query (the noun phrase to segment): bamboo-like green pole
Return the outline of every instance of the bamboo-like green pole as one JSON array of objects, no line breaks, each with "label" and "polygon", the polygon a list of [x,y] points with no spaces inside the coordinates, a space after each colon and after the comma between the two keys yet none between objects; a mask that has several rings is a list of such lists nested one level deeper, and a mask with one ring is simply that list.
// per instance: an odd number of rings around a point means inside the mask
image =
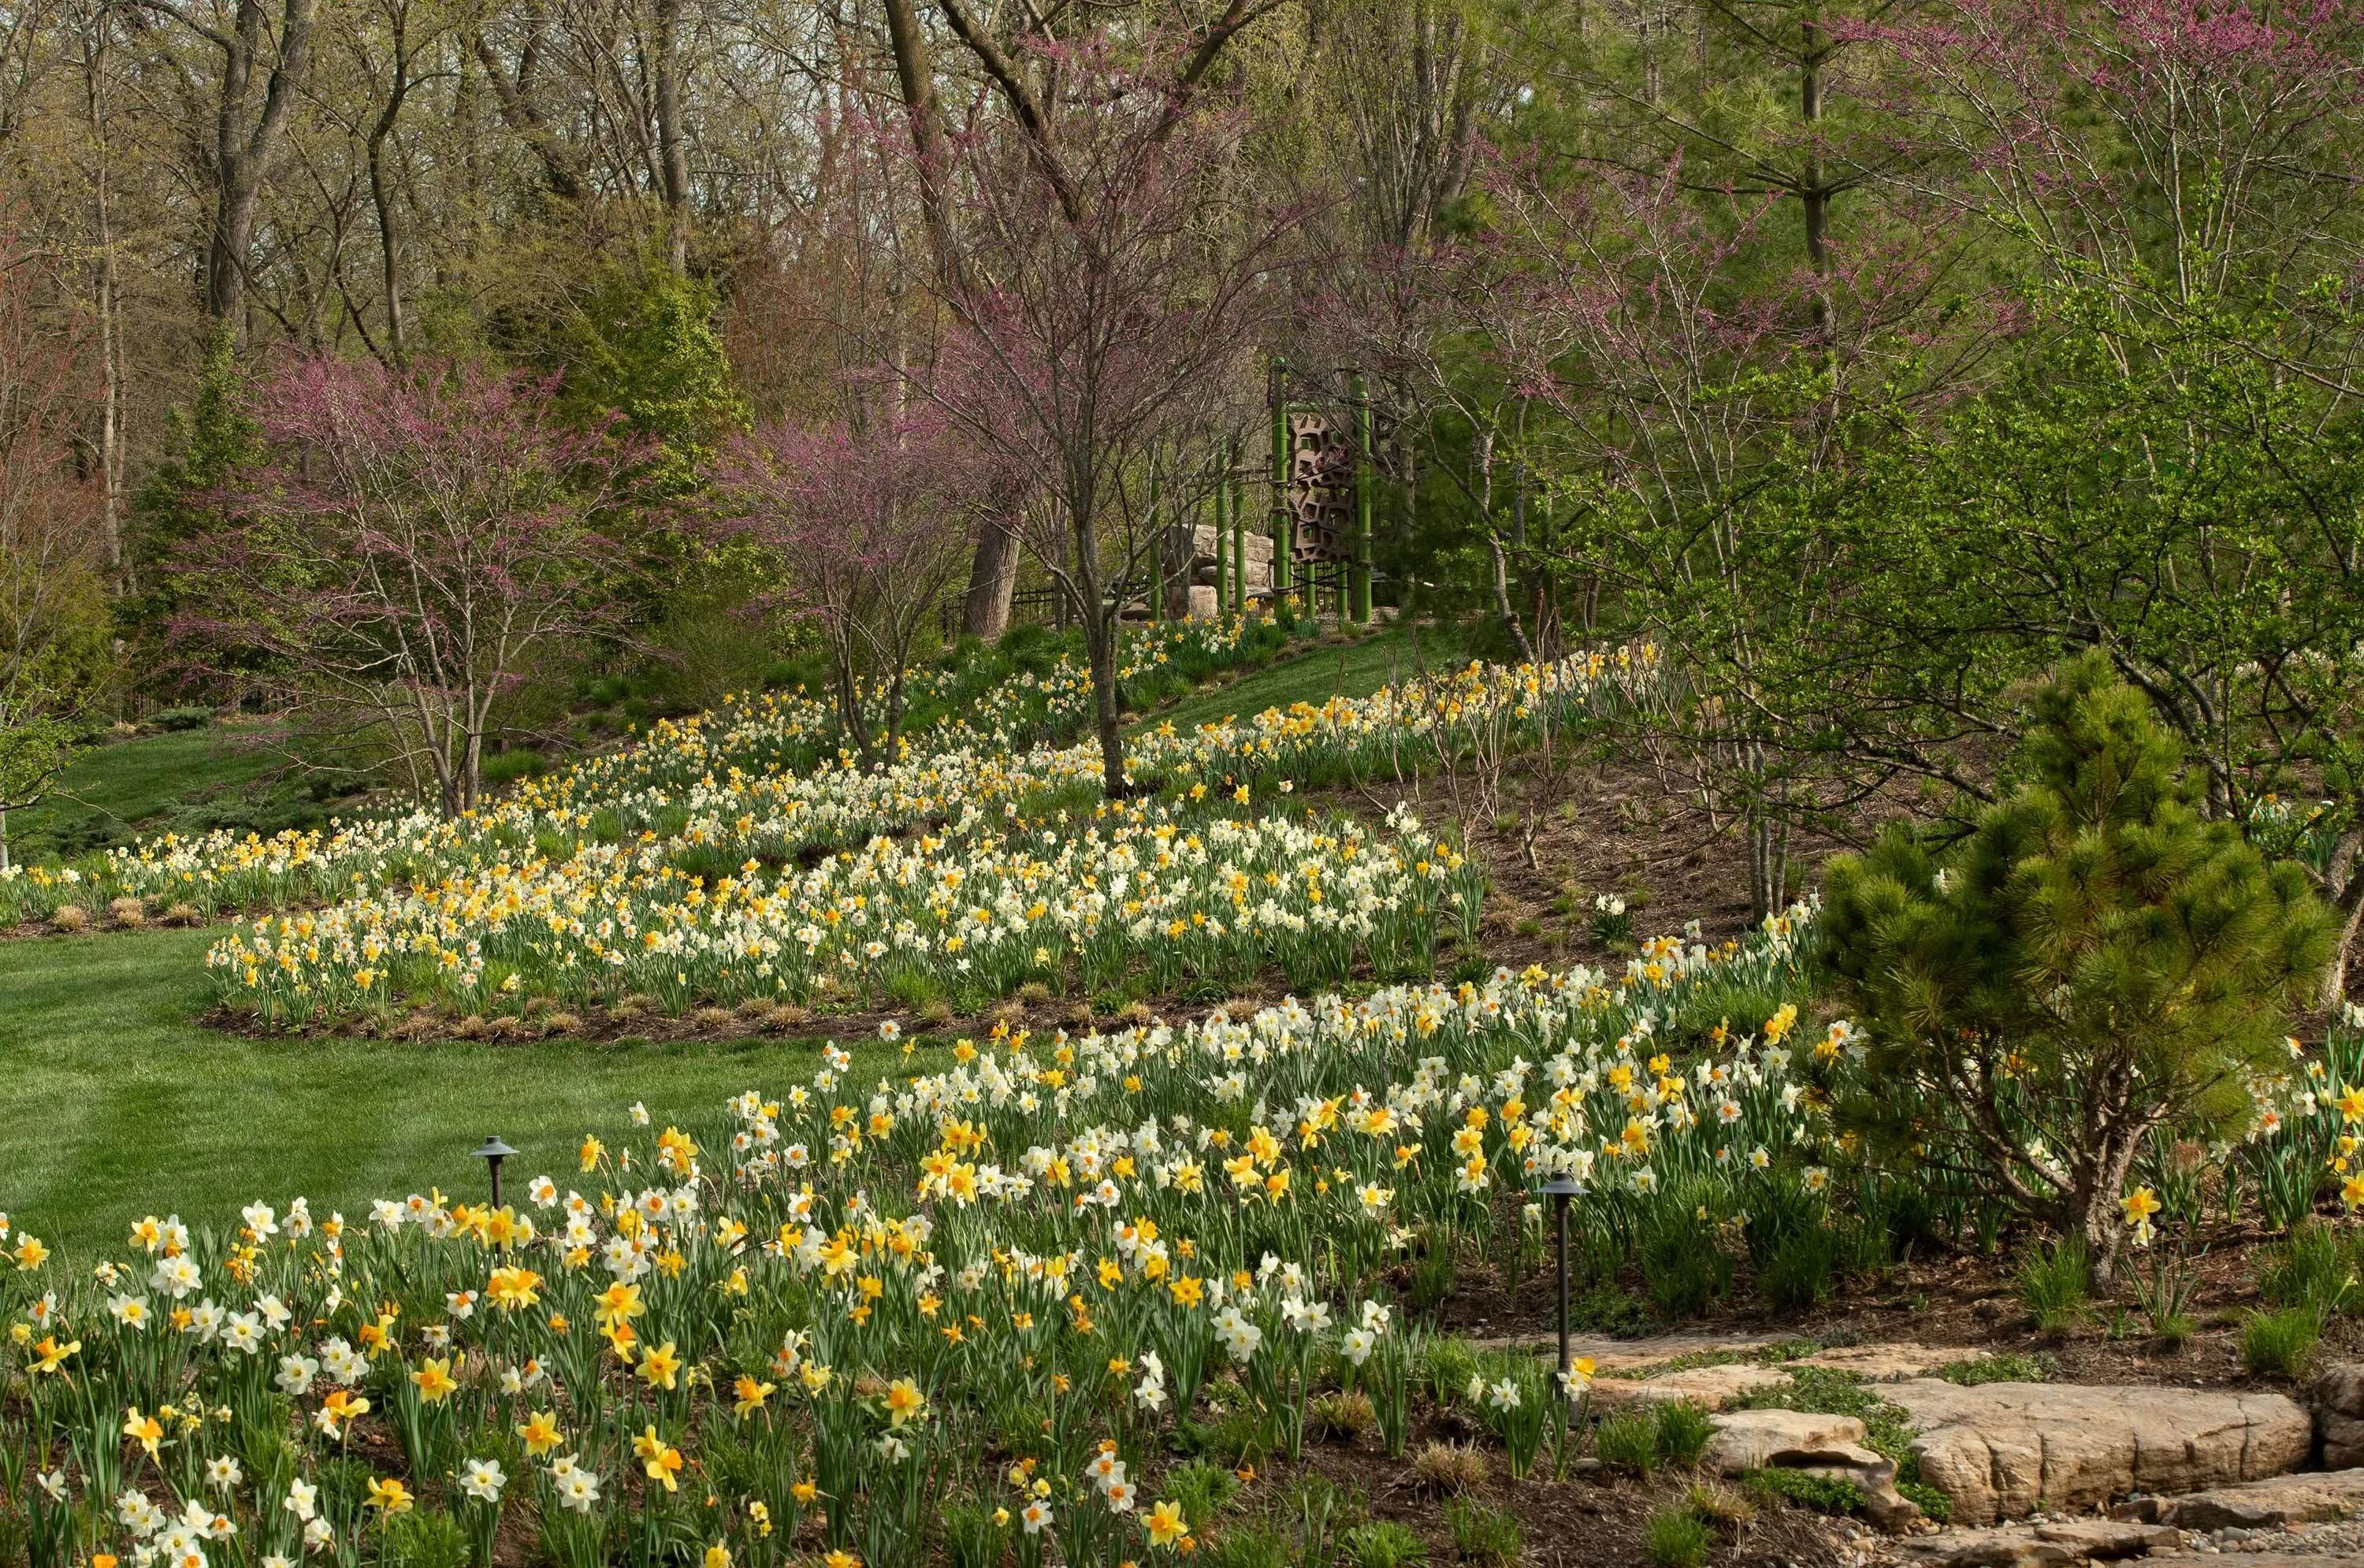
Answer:
[{"label": "bamboo-like green pole", "polygon": [[1368,624],[1372,618],[1372,562],[1374,487],[1372,413],[1365,376],[1357,371],[1351,377],[1354,409],[1356,462],[1355,484],[1355,531],[1350,577],[1352,617],[1357,624]]},{"label": "bamboo-like green pole", "polygon": [[1243,524],[1233,486],[1232,471],[1237,462],[1237,443],[1227,436],[1221,447],[1222,467],[1217,482],[1219,524],[1224,530],[1218,539],[1218,556],[1229,551],[1232,613],[1244,617],[1249,606]]},{"label": "bamboo-like green pole", "polygon": [[1287,506],[1290,460],[1287,396],[1288,366],[1284,359],[1275,357],[1271,369],[1272,435],[1271,468],[1272,497],[1273,586],[1276,596],[1285,596],[1290,585],[1290,564],[1294,528]]}]

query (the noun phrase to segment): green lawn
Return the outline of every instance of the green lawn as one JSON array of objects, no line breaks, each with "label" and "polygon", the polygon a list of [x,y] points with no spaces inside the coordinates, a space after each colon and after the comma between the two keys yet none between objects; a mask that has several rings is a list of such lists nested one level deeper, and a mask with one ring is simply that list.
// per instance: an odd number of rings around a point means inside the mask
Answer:
[{"label": "green lawn", "polygon": [[[1246,718],[1269,707],[1284,707],[1299,701],[1319,705],[1334,695],[1366,697],[1390,683],[1405,680],[1416,673],[1413,634],[1410,628],[1391,628],[1352,645],[1320,648],[1283,659],[1227,686],[1203,689],[1146,717],[1146,723],[1172,722],[1181,730],[1230,717]],[[1418,632],[1418,659],[1431,673],[1460,662],[1461,643],[1451,632],[1426,626]]]},{"label": "green lawn", "polygon": [[[218,1033],[192,1022],[207,1003],[202,959],[212,932],[177,929],[0,942],[0,1211],[53,1245],[114,1241],[135,1217],[174,1210],[192,1224],[233,1221],[238,1205],[261,1197],[282,1206],[297,1193],[353,1216],[374,1196],[399,1196],[435,1183],[458,1195],[482,1191],[485,1171],[468,1153],[492,1131],[522,1151],[507,1169],[519,1182],[543,1171],[564,1181],[582,1133],[621,1134],[632,1102],[644,1101],[655,1120],[711,1122],[723,1099],[747,1087],[779,1093],[817,1067],[815,1041],[753,1040],[711,1045],[256,1040]],[[864,1088],[896,1066],[886,1047],[858,1047],[852,1082]]]},{"label": "green lawn", "polygon": [[269,831],[327,815],[301,785],[277,777],[284,758],[264,745],[272,732],[263,727],[216,726],[144,736],[94,747],[76,759],[41,806],[10,815],[11,852],[22,861],[54,860],[166,831],[204,831],[217,826]]}]

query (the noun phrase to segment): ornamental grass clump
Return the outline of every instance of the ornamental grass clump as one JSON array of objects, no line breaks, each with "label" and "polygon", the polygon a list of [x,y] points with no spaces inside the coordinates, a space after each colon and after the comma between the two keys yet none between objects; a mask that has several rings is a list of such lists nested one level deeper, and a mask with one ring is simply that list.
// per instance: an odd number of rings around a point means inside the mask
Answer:
[{"label": "ornamental grass clump", "polygon": [[1865,854],[1838,857],[1829,870],[1823,954],[1865,1039],[1868,1070],[1845,1115],[1880,1147],[1945,1177],[1968,1180],[2013,1211],[2086,1243],[2097,1278],[2110,1282],[2135,1213],[2124,1207],[2129,1173],[2147,1134],[2163,1126],[2200,1138],[2242,1133],[2251,1108],[2244,1080],[2267,1073],[2286,1054],[2280,1027],[2291,1007],[2318,981],[2332,949],[2332,926],[2297,864],[2267,862],[2232,822],[2206,817],[2206,784],[2139,691],[2119,681],[2100,653],[2067,662],[2035,696],[2030,728],[2010,772],[2021,783],[1958,840],[1898,827]]}]

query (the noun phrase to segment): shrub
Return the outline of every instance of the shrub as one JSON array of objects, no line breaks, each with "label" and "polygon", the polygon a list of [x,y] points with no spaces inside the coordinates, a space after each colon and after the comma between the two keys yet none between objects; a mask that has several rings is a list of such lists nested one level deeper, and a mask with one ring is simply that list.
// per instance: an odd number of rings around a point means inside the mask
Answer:
[{"label": "shrub", "polygon": [[71,904],[61,904],[51,913],[50,921],[53,928],[62,933],[72,934],[84,930],[89,923],[89,915],[81,906]]},{"label": "shrub", "polygon": [[1439,1491],[1452,1496],[1484,1486],[1489,1476],[1489,1467],[1485,1454],[1476,1448],[1432,1440],[1415,1456],[1413,1469],[1424,1484]]},{"label": "shrub", "polygon": [[1300,1472],[1287,1495],[1283,1513],[1297,1522],[1299,1568],[1329,1568],[1339,1553],[1343,1532],[1362,1520],[1366,1512],[1366,1501],[1359,1490],[1345,1490],[1314,1471]]},{"label": "shrub", "polygon": [[1420,1359],[1421,1376],[1433,1403],[1445,1407],[1462,1396],[1467,1384],[1480,1373],[1478,1353],[1466,1340],[1445,1334],[1423,1340]]},{"label": "shrub", "polygon": [[1769,1305],[1783,1311],[1804,1311],[1824,1301],[1830,1294],[1832,1278],[1838,1253],[1838,1238],[1828,1227],[1811,1221],[1803,1227],[1790,1230],[1775,1246],[1758,1273],[1758,1287]]},{"label": "shrub", "polygon": [[1658,1404],[1656,1412],[1654,1440],[1656,1452],[1669,1462],[1688,1466],[1696,1465],[1715,1429],[1705,1408],[1695,1401],[1677,1400]]},{"label": "shrub", "polygon": [[1662,1507],[1651,1516],[1646,1526],[1644,1543],[1645,1558],[1656,1568],[1700,1568],[1706,1562],[1712,1540],[1707,1525],[1683,1503],[1674,1503]]},{"label": "shrub", "polygon": [[1507,1568],[1520,1560],[1522,1548],[1522,1530],[1513,1515],[1474,1499],[1456,1497],[1446,1505],[1447,1522],[1461,1561],[1485,1568]]},{"label": "shrub", "polygon": [[113,899],[109,905],[110,913],[118,924],[128,927],[144,926],[147,913],[143,899],[128,895]]},{"label": "shrub", "polygon": [[2091,1310],[2089,1289],[2091,1273],[2087,1251],[2081,1239],[2072,1236],[2051,1245],[2034,1248],[2023,1261],[2016,1276],[2021,1303],[2035,1318],[2039,1331],[2047,1334],[2065,1334],[2084,1321]]},{"label": "shrub", "polygon": [[1392,1520],[1366,1522],[1344,1532],[1340,1540],[1344,1554],[1358,1568],[1409,1568],[1426,1561],[1426,1547],[1418,1536],[1408,1528]]},{"label": "shrub", "polygon": [[1698,1218],[1694,1206],[1677,1200],[1660,1204],[1645,1226],[1639,1259],[1644,1284],[1660,1315],[1670,1321],[1695,1316],[1712,1302],[1728,1294],[1732,1285],[1733,1262],[1719,1244],[1713,1222]]},{"label": "shrub", "polygon": [[1599,1422],[1594,1430],[1594,1451],[1604,1465],[1630,1470],[1645,1475],[1654,1471],[1658,1463],[1657,1422],[1654,1413],[1646,1409],[1628,1409],[1609,1416]]},{"label": "shrub", "polygon": [[1203,1546],[1198,1557],[1210,1568],[1287,1568],[1290,1555],[1290,1542],[1286,1535],[1269,1526],[1244,1524],[1226,1529]]},{"label": "shrub", "polygon": [[[1899,1495],[1917,1506],[1925,1518],[1941,1526],[1951,1522],[1951,1500],[1949,1496],[1938,1488],[1922,1482],[1901,1472],[1894,1485]],[[1912,1469],[1917,1477],[1917,1463]]]},{"label": "shrub", "polygon": [[2145,699],[2096,653],[2066,663],[2038,695],[2014,771],[2025,783],[1956,841],[1899,826],[1866,854],[1838,856],[1828,869],[1823,950],[1843,1006],[1866,1033],[1868,1086],[1843,1107],[1844,1119],[1890,1149],[1984,1172],[1989,1198],[2088,1243],[2098,1275],[2109,1282],[2124,1234],[2122,1179],[2152,1127],[2168,1122],[2222,1131],[2247,1105],[2218,1086],[2278,1065],[2284,1013],[2320,974],[2332,949],[2331,924],[2294,862],[2267,862],[2234,822],[2202,819],[2205,785]]},{"label": "shrub", "polygon": [[1799,1470],[1774,1468],[1748,1472],[1745,1484],[1763,1494],[1818,1512],[1829,1514],[1858,1514],[1867,1505],[1867,1496],[1854,1482],[1812,1474]]},{"label": "shrub", "polygon": [[2339,1237],[2328,1228],[2311,1218],[2294,1229],[2259,1277],[2260,1293],[2268,1302],[2279,1307],[2305,1308],[2320,1322],[2356,1307],[2361,1292],[2353,1261]]},{"label": "shrub", "polygon": [[1754,1520],[1756,1507],[1740,1492],[1720,1484],[1703,1483],[1691,1485],[1686,1493],[1685,1501],[1695,1515],[1703,1520],[1719,1525],[1736,1528]]},{"label": "shrub", "polygon": [[952,1506],[944,1511],[944,1537],[951,1568],[998,1568],[1005,1551],[1009,1527],[997,1522],[992,1511],[975,1502]]},{"label": "shrub", "polygon": [[1377,1426],[1377,1414],[1370,1396],[1356,1390],[1320,1396],[1310,1403],[1309,1424],[1327,1434],[1354,1439]]},{"label": "shrub", "polygon": [[449,1514],[411,1512],[385,1519],[380,1546],[384,1560],[406,1568],[467,1568],[472,1553],[471,1542],[460,1521]]},{"label": "shrub", "polygon": [[1936,1370],[1936,1377],[1957,1385],[1971,1386],[2000,1382],[2045,1382],[2056,1368],[2049,1355],[2030,1355],[2019,1352],[2006,1352],[1947,1363]]},{"label": "shrub", "polygon": [[2321,1321],[2309,1308],[2290,1307],[2271,1312],[2252,1312],[2244,1324],[2242,1345],[2244,1362],[2254,1375],[2279,1375],[2295,1379],[2304,1376],[2310,1366],[2321,1334]]}]

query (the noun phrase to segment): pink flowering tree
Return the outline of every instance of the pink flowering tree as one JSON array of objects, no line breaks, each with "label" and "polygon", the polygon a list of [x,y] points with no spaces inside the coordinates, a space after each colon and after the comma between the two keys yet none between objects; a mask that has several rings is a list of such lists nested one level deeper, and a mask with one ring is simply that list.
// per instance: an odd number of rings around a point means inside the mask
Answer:
[{"label": "pink flowering tree", "polygon": [[620,623],[599,566],[607,543],[595,526],[635,454],[601,436],[569,428],[553,415],[552,385],[464,364],[421,363],[401,372],[321,357],[290,361],[258,383],[251,403],[270,458],[220,499],[238,525],[190,542],[175,564],[195,580],[186,602],[206,606],[175,620],[174,641],[195,668],[239,672],[324,743],[387,761],[417,797],[456,815],[480,799],[482,759],[504,700],[532,669],[588,640],[617,634]]},{"label": "pink flowering tree", "polygon": [[773,558],[781,572],[776,602],[817,628],[830,662],[833,699],[841,730],[866,762],[891,761],[898,753],[905,708],[905,677],[915,648],[945,595],[963,573],[989,489],[984,464],[936,422],[907,419],[897,422],[837,420],[815,430],[775,423],[729,443],[713,474],[713,506],[723,532],[753,543]]},{"label": "pink flowering tree", "polygon": [[1084,633],[1108,794],[1126,793],[1116,666],[1119,620],[1163,581],[1163,525],[1193,504],[1175,480],[1203,466],[1190,455],[1232,424],[1237,400],[1262,385],[1256,342],[1281,303],[1290,242],[1306,213],[1265,200],[1239,165],[1245,121],[1183,69],[1168,69],[1154,39],[1138,67],[1117,61],[1105,44],[1032,47],[1020,76],[1054,84],[1055,92],[1025,91],[1019,122],[978,119],[947,140],[949,222],[962,261],[930,279],[952,325],[943,345],[911,384],[965,441],[991,456],[1026,498],[1011,525],[1023,550],[1054,584]]}]

